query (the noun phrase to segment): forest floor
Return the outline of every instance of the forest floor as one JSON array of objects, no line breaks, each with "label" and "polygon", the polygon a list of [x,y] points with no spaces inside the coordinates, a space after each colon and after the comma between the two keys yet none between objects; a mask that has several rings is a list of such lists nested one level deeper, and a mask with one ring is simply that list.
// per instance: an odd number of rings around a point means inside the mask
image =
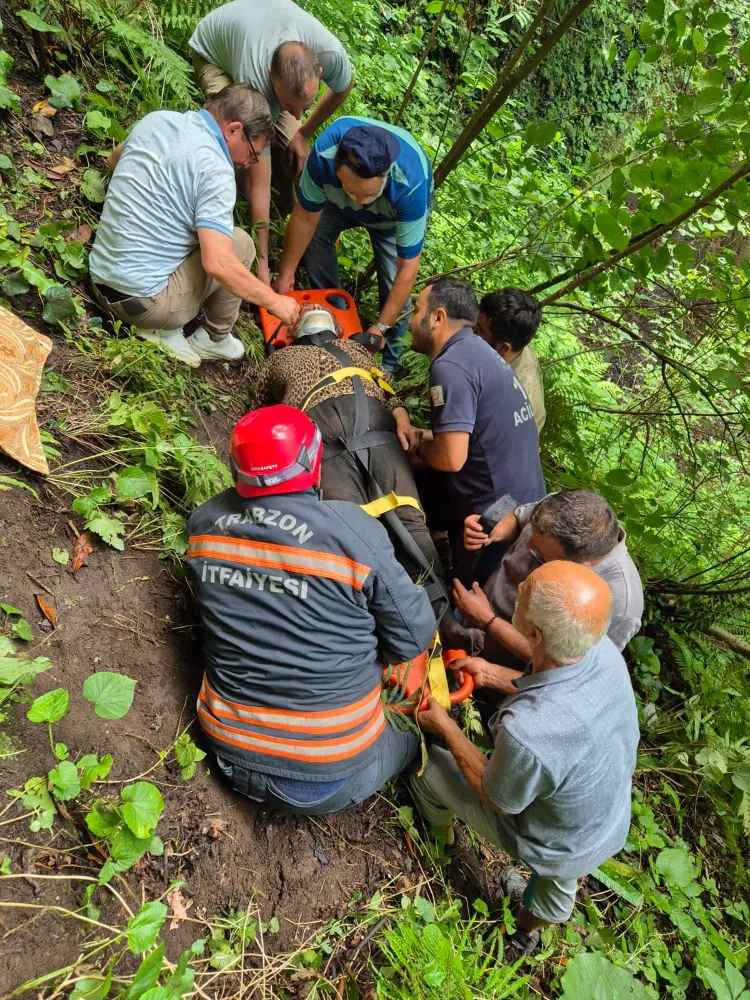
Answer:
[{"label": "forest floor", "polygon": [[[273,814],[231,792],[203,762],[190,782],[183,782],[171,749],[185,728],[199,741],[194,707],[203,671],[197,612],[186,587],[152,539],[130,543],[119,553],[96,538],[93,551],[78,572],[53,560],[52,549],[71,551],[84,525],[70,509],[70,494],[0,455],[0,472],[32,488],[0,491],[0,603],[23,609],[33,632],[33,641],[21,644],[24,655],[47,655],[54,665],[34,682],[33,697],[60,687],[71,692],[70,711],[55,727],[55,740],[66,744],[74,760],[87,753],[112,754],[115,765],[98,793],[114,792],[123,784],[146,778],[161,790],[166,804],[157,830],[166,847],[162,857],[146,856],[118,880],[120,890],[135,909],[147,900],[165,895],[175,879],[183,880],[165,937],[167,958],[174,960],[224,912],[250,909],[276,932],[265,948],[270,954],[307,948],[325,923],[346,914],[353,899],[368,900],[385,885],[412,895],[426,877],[392,799],[410,800],[404,790],[376,796],[361,806],[336,815],[309,819]],[[79,910],[86,878],[96,877],[105,856],[92,842],[80,805],[60,802],[53,829],[29,833],[28,820],[5,810],[0,826],[0,854],[9,859],[8,872],[25,874],[0,881],[0,900],[15,906],[0,910],[0,996],[7,996],[26,982],[75,962],[90,928],[61,914]],[[44,95],[26,54],[15,50],[18,72],[14,87],[22,99],[23,118],[8,120],[17,175],[27,168],[46,180],[14,215],[31,228],[65,218],[76,198],[75,220],[88,227],[87,204],[78,197],[82,167],[58,175],[52,171],[82,143],[80,117],[63,109],[49,119],[52,135],[41,133],[31,109]],[[41,428],[57,427],[56,469],[79,463],[96,472],[101,443],[97,437],[67,433],[61,428],[79,425],[117,384],[95,357],[83,357],[58,328],[42,322],[39,297],[33,292],[13,298],[13,311],[55,344],[46,365],[48,391],[41,391],[36,409]],[[203,363],[200,374],[222,406],[210,413],[193,406],[194,436],[225,460],[229,431],[244,410],[257,363],[249,360],[233,366]],[[46,726],[31,726],[25,719],[27,704],[16,703],[5,722],[0,793],[22,788],[26,779],[54,767]],[[86,676],[106,669],[138,680],[132,708],[123,720],[95,719],[79,692]],[[482,866],[474,846],[465,838],[452,863],[469,897],[488,891],[503,859],[485,848]],[[128,916],[114,899],[102,905],[101,922],[117,927]],[[36,606],[37,593],[55,609],[57,622],[53,631]],[[257,340],[260,334],[247,314],[242,327]],[[91,234],[79,229],[70,235],[90,244]]]}]

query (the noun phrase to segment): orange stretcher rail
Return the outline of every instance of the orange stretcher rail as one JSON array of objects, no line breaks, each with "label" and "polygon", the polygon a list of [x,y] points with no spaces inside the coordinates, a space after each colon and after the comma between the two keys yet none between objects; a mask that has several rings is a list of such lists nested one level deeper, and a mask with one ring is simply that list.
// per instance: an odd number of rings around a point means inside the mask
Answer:
[{"label": "orange stretcher rail", "polygon": [[[344,339],[363,331],[354,301],[350,294],[340,289],[291,290],[285,294],[296,300],[301,307],[310,303],[327,307],[331,310],[341,325]],[[287,327],[264,308],[260,307],[261,324],[267,353],[289,345],[291,341]],[[333,303],[337,300],[342,300],[346,303],[344,309]]]},{"label": "orange stretcher rail", "polygon": [[[421,690],[423,696],[420,702],[420,708],[425,706],[426,698],[430,691],[426,678],[427,664],[427,650],[411,661],[393,666],[389,675],[385,676],[385,683],[393,687],[400,686],[406,696],[407,704],[398,709],[406,714],[413,714],[415,706],[408,703],[411,698],[415,700]],[[452,706],[466,699],[472,694],[474,687],[473,676],[464,671],[464,682],[458,690],[450,692],[450,702]],[[442,653],[443,664],[447,671],[453,661],[466,657],[468,655],[464,650],[444,649]]]}]

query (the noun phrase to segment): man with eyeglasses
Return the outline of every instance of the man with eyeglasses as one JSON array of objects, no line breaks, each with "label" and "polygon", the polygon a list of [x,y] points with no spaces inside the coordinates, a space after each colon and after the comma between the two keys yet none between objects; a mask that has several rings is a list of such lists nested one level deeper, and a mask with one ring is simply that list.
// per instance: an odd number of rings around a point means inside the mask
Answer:
[{"label": "man with eyeglasses", "polygon": [[[233,211],[236,198],[235,166],[246,167],[256,161],[272,138],[273,126],[265,97],[245,85],[234,85],[208,101],[200,112],[154,111],[136,124],[126,141],[114,150],[108,161],[113,171],[89,264],[93,292],[100,305],[122,323],[134,326],[137,334],[189,366],[198,367],[202,360],[234,361],[244,357],[244,346],[232,333],[242,300],[263,306],[285,324],[295,323],[299,310],[296,301],[278,294],[249,271],[256,254],[251,235],[234,226]],[[202,312],[202,323],[186,340],[182,327]]]},{"label": "man with eyeglasses", "polygon": [[510,545],[499,568],[490,578],[483,591],[476,582],[470,590],[454,581],[454,597],[457,611],[467,627],[456,628],[449,619],[442,624],[448,630],[445,639],[459,641],[476,655],[456,665],[474,676],[476,688],[484,689],[477,701],[481,711],[486,701],[487,716],[496,709],[498,698],[515,692],[514,683],[532,654],[528,640],[512,623],[520,586],[536,568],[547,562],[564,560],[588,567],[606,582],[613,596],[613,612],[606,634],[620,652],[640,629],[644,606],[642,583],[636,566],[627,549],[626,536],[613,510],[603,497],[586,489],[569,489],[548,495],[537,503],[518,506],[499,521],[488,536],[481,527],[478,514],[469,516],[464,523],[464,545],[469,551],[493,544]]},{"label": "man with eyeglasses", "polygon": [[[258,276],[269,284],[267,253],[271,196],[281,217],[288,216],[295,204],[294,183],[302,171],[310,149],[310,140],[344,102],[354,86],[350,61],[340,41],[319,21],[291,0],[235,0],[215,8],[198,22],[189,43],[200,87],[208,99],[232,83],[244,83],[261,92],[268,102],[275,131],[273,147],[264,149],[257,162],[250,165],[239,180],[240,189],[247,197],[259,247]],[[327,86],[321,97],[317,100],[321,81]],[[309,110],[305,122],[300,119]]]}]

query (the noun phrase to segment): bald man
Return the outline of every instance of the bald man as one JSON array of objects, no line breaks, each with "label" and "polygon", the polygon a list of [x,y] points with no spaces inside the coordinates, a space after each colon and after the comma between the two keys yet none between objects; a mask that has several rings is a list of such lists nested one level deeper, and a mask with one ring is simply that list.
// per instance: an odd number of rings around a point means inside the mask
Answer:
[{"label": "bald man", "polygon": [[[492,722],[496,748],[489,758],[467,738],[442,707],[430,697],[426,709],[417,713],[422,730],[442,737],[448,750],[432,745],[423,775],[411,779],[412,792],[425,820],[443,834],[446,844],[453,841],[453,821],[456,816],[533,872],[528,884],[514,867],[504,869],[500,884],[517,912],[517,930],[506,942],[504,956],[507,962],[536,950],[543,926],[568,920],[574,908],[577,881],[623,847],[630,824],[632,779],[639,736],[636,706],[626,664],[607,634],[612,612],[612,595],[606,583],[589,568],[566,561],[552,561],[537,568],[521,585],[512,624],[528,639],[532,658],[525,671],[507,679],[506,698]],[[469,658],[454,664],[459,673],[471,665]]]}]

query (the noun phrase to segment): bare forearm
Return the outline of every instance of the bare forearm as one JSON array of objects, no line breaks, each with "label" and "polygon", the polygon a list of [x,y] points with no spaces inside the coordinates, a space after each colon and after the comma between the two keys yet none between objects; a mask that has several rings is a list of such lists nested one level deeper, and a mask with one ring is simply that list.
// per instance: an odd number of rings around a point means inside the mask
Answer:
[{"label": "bare forearm", "polygon": [[320,213],[307,213],[298,203],[294,209],[286,232],[284,246],[279,267],[280,273],[294,273],[314,234],[320,217]]},{"label": "bare forearm", "polygon": [[299,131],[308,142],[317,130],[331,117],[338,108],[342,106],[353,87],[354,83],[353,79],[347,89],[338,93],[329,89],[324,93],[317,105],[313,108]]},{"label": "bare forearm", "polygon": [[391,326],[396,323],[412,291],[418,270],[419,258],[413,260],[398,262],[396,277],[388,297],[379,315],[379,321],[386,326]]},{"label": "bare forearm", "polygon": [[518,659],[525,662],[531,659],[532,653],[530,645],[527,639],[510,623],[501,618],[497,618],[489,628],[487,634],[496,642],[501,645],[510,653]]},{"label": "bare forearm", "polygon": [[244,265],[235,256],[227,256],[208,273],[227,291],[244,300],[266,308],[272,308],[277,297],[270,287],[250,273]]},{"label": "bare forearm", "polygon": [[246,192],[249,204],[251,221],[255,226],[255,234],[258,245],[260,258],[267,259],[268,245],[268,230],[270,215],[271,194],[270,157],[261,157],[258,164],[253,164],[245,174]]},{"label": "bare forearm", "polygon": [[107,158],[107,165],[110,171],[114,171],[122,155],[124,144],[120,143],[109,155]]},{"label": "bare forearm", "polygon": [[453,755],[461,772],[469,785],[482,799],[492,805],[484,792],[483,776],[489,760],[480,749],[468,739],[452,719],[445,726],[442,733],[447,747]]}]

